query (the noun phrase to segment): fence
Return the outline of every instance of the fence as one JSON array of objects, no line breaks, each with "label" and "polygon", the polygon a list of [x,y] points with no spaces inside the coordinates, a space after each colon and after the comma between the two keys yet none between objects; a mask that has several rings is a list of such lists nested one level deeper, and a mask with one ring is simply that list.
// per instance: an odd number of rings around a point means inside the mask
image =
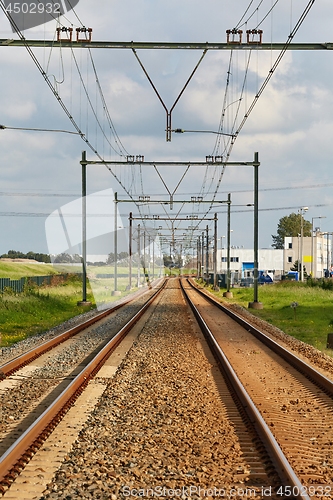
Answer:
[{"label": "fence", "polygon": [[25,277],[17,280],[13,280],[9,278],[0,278],[0,292],[3,292],[5,288],[11,288],[14,292],[18,293],[22,293],[25,287],[28,283],[32,283],[38,286],[47,285],[51,285],[53,278],[66,280],[69,275],[67,274],[56,274],[58,275],[37,276],[29,277]]}]

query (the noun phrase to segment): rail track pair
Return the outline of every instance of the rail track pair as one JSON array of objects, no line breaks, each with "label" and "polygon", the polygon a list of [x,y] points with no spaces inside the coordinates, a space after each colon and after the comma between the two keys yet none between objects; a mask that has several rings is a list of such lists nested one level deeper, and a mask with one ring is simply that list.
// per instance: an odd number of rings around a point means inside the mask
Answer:
[{"label": "rail track pair", "polygon": [[[241,418],[247,421],[260,440],[264,449],[280,480],[271,493],[277,498],[333,498],[333,455],[330,456],[328,444],[323,441],[323,436],[329,432],[329,418],[332,411],[333,382],[239,316],[234,314],[208,295],[201,291],[188,280],[179,280],[184,294],[218,362],[232,392],[232,396],[240,410]],[[262,400],[257,403],[253,394],[249,394],[236,371],[226,353],[220,331],[229,331],[225,340],[226,344],[233,342],[233,351],[245,349],[234,338],[233,327],[221,325],[226,315],[239,325],[246,334],[255,338],[263,344],[262,352],[268,348],[288,366],[287,370],[296,370],[299,375],[291,374],[299,384],[301,377],[305,377],[306,398],[315,397],[311,404],[319,406],[316,416],[328,411],[322,423],[316,422],[320,428],[316,436],[308,438],[309,428],[302,438],[302,425],[306,420],[303,415],[303,423],[295,423],[299,434],[293,443],[292,424],[285,435],[280,434],[281,422],[288,423],[288,412],[280,405],[280,414],[266,416]],[[0,481],[4,493],[27,462],[50,433],[74,401],[110,354],[163,290],[165,282],[159,289],[113,338],[106,343],[96,357],[71,381],[66,389],[38,419],[21,436],[0,459]],[[57,338],[34,349],[23,356],[11,361],[0,367],[3,377],[7,377],[21,366],[74,335],[88,325],[82,324]],[[314,451],[314,470],[302,470],[301,464],[305,453],[307,462],[311,462],[306,442],[309,438],[311,446],[322,440],[319,450]],[[88,321],[89,325],[103,318],[112,312],[108,310]],[[254,358],[261,348],[252,348]],[[298,406],[297,399],[287,405]],[[215,319],[206,315],[209,308]],[[285,446],[288,432],[289,443]],[[321,468],[320,460],[325,465]],[[295,456],[293,460],[291,447]]]}]

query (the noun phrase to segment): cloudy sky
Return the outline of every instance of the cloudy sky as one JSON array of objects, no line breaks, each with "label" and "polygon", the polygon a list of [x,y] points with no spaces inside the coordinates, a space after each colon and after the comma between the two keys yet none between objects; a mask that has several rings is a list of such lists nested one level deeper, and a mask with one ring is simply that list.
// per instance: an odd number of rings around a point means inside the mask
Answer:
[{"label": "cloudy sky", "polygon": [[[259,246],[269,249],[280,218],[307,206],[306,220],[322,216],[326,219],[314,219],[314,225],[325,231],[333,231],[333,178],[332,174],[333,138],[332,52],[327,50],[287,51],[240,131],[231,148],[230,137],[206,132],[235,133],[279,55],[277,50],[208,51],[172,113],[172,127],[198,131],[172,135],[171,143],[165,140],[166,112],[131,49],[74,49],[51,47],[33,49],[34,54],[61,101],[57,100],[25,48],[0,46],[1,89],[0,96],[0,123],[8,128],[0,131],[1,171],[0,204],[0,254],[11,250],[49,252],[44,221],[55,211],[81,196],[81,153],[85,148],[89,160],[125,161],[127,155],[142,155],[149,162],[204,162],[207,155],[228,155],[229,162],[253,161],[255,151],[260,159]],[[293,39],[294,43],[332,43],[333,3],[329,0],[236,0],[187,0],[162,2],[158,0],[80,0],[74,10],[54,21],[22,31],[27,40],[54,40],[57,26],[92,27],[94,41],[203,42],[226,42],[226,29],[262,29],[264,43],[285,43],[307,6],[314,3]],[[232,245],[248,247],[253,246],[253,210],[247,204],[253,203],[253,168],[227,166],[224,171],[213,166],[190,167],[182,180],[186,167],[112,166],[112,172],[103,165],[89,165],[87,177],[88,194],[111,188],[122,199],[144,195],[166,200],[181,182],[175,194],[176,200],[200,196],[205,200],[226,200],[229,192],[232,197]],[[137,54],[169,111],[202,55],[201,50],[137,50]],[[175,204],[173,209],[153,206],[140,208],[141,215],[173,217],[182,206]],[[64,110],[64,106],[99,157],[77,134],[17,130],[33,128],[76,132]],[[0,11],[0,39],[18,39],[4,14]],[[219,218],[219,236],[226,235],[226,208],[213,206],[210,216],[216,211]],[[133,202],[119,206],[124,226],[128,226],[128,213],[140,214]],[[182,216],[203,213],[208,206],[187,204],[182,209]]]}]

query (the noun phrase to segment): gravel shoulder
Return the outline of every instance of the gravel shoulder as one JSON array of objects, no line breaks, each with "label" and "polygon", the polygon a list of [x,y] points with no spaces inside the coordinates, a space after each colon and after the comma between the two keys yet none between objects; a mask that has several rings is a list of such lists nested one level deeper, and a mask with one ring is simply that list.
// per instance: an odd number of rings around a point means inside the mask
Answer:
[{"label": "gravel shoulder", "polygon": [[329,356],[314,347],[299,340],[285,333],[281,330],[273,325],[253,315],[244,308],[236,304],[223,303],[223,305],[229,308],[255,326],[268,336],[309,364],[329,378],[333,380],[333,359]]},{"label": "gravel shoulder", "polygon": [[[231,303],[226,300],[221,300],[222,305],[240,316],[274,340],[312,366],[327,377],[333,380],[333,358],[312,346],[301,341],[287,334],[273,325],[253,315],[249,310],[237,304]],[[218,300],[215,295],[211,294],[206,290],[202,290],[207,294],[212,296],[216,300]]]}]

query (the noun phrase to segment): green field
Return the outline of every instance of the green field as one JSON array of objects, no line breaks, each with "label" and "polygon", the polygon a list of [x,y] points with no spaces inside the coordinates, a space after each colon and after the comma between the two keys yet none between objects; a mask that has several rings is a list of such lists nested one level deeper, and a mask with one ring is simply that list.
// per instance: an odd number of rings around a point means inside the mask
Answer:
[{"label": "green field", "polygon": [[[97,267],[93,266],[87,268],[89,279],[87,286],[87,300],[91,301],[91,306],[78,306],[77,302],[82,300],[82,277],[77,272],[81,267],[69,265],[58,265],[54,267],[48,264],[30,264],[0,261],[0,278],[18,279],[22,277],[43,276],[50,274],[54,275],[53,285],[40,287],[28,285],[22,293],[16,293],[9,289],[0,294],[0,346],[7,346],[24,339],[29,336],[43,332],[59,324],[92,308],[96,308],[96,304],[101,305],[115,301],[131,292],[128,289],[128,268],[118,267],[118,273],[126,276],[118,277],[117,284],[117,290],[121,292],[121,296],[117,295],[113,296],[114,284],[113,278],[97,278],[96,274],[113,274],[114,266]],[[133,268],[132,292],[137,290],[137,268]],[[65,281],[56,277],[56,273],[71,273],[69,279]],[[141,270],[140,277],[140,285],[146,284],[146,279]],[[155,279],[159,270],[156,269]]]},{"label": "green field", "polygon": [[40,276],[52,274],[57,274],[55,273],[60,272],[54,268],[52,264],[33,264],[17,263],[6,261],[0,261],[0,278],[5,278],[18,279],[29,276]]},{"label": "green field", "polygon": [[[0,324],[1,346],[7,346],[16,342],[24,339],[29,336],[45,331],[65,321],[90,309],[96,306],[78,306],[77,303],[82,297],[82,282],[79,276],[73,275],[65,282],[60,282],[55,286],[39,287],[31,287],[26,289],[23,293],[17,294],[10,290],[6,290],[0,294]],[[90,290],[88,293],[88,300],[93,300]]]},{"label": "green field", "polygon": [[[276,284],[260,286],[258,290],[258,300],[263,303],[264,308],[260,310],[248,309],[248,303],[253,301],[254,292],[252,288],[232,288],[233,299],[223,299],[223,289],[219,292],[212,292],[222,300],[226,300],[231,303],[237,303],[241,305],[253,314],[277,327],[286,333],[325,352],[332,357],[333,351],[326,348],[327,340],[327,334],[333,332],[333,290],[310,286],[305,283],[289,282],[282,282]],[[298,304],[295,309],[290,305],[295,302]]]}]

